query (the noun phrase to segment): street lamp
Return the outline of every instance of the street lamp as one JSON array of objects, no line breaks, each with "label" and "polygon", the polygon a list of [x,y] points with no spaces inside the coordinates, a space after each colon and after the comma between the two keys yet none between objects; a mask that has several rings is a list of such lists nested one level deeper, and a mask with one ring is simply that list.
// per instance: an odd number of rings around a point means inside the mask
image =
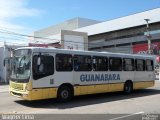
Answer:
[{"label": "street lamp", "polygon": [[148,53],[151,54],[151,42],[150,37],[149,24],[150,19],[144,19],[146,22],[146,27],[147,35],[146,33],[148,44]]}]

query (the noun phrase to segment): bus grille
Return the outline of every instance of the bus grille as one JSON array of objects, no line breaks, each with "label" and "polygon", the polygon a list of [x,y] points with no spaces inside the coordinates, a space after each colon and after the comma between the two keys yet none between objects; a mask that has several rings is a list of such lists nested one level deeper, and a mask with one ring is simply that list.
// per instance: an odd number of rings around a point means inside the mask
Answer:
[{"label": "bus grille", "polygon": [[12,94],[18,96],[22,96],[22,94],[18,93],[12,92]]},{"label": "bus grille", "polygon": [[19,90],[23,90],[23,85],[22,84],[12,83],[11,82],[11,87],[14,89]]}]

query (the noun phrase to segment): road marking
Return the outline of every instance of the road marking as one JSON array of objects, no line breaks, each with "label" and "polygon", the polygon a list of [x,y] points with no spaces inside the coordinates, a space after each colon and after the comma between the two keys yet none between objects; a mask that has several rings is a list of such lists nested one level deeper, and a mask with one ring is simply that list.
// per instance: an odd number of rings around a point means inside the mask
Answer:
[{"label": "road marking", "polygon": [[143,114],[145,112],[141,111],[143,112],[139,112],[128,115],[123,116],[111,119],[108,120],[116,120],[129,117],[132,116],[140,114]]}]

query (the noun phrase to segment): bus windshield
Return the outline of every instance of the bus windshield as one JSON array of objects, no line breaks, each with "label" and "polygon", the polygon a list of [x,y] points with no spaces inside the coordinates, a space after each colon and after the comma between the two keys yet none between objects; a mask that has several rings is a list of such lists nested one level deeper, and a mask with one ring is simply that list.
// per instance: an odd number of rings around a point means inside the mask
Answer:
[{"label": "bus windshield", "polygon": [[22,82],[28,82],[29,80],[29,79],[31,72],[31,50],[29,49],[22,49],[14,51],[13,55],[12,70],[11,75],[10,77],[11,81]]}]

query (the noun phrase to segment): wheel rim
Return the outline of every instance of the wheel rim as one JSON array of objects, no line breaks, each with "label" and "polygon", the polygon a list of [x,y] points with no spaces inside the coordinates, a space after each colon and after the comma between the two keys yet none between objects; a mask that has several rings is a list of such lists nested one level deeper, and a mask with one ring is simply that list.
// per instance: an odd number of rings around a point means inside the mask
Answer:
[{"label": "wheel rim", "polygon": [[64,99],[67,99],[69,95],[69,92],[67,90],[63,90],[61,93],[61,97]]}]

